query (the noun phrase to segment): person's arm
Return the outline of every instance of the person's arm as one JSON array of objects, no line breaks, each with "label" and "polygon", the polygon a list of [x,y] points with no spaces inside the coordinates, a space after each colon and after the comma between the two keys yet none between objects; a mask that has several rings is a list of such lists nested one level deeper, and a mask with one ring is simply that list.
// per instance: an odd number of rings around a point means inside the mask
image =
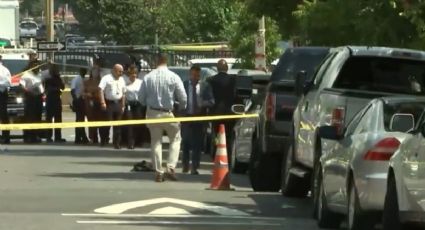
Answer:
[{"label": "person's arm", "polygon": [[181,79],[177,76],[175,76],[176,82],[176,86],[175,95],[177,98],[178,103],[179,101],[179,109],[182,110],[186,109],[187,105],[187,95],[184,88],[184,85]]},{"label": "person's arm", "polygon": [[65,89],[65,85],[63,79],[62,78],[58,78],[60,79],[60,89],[63,90]]},{"label": "person's arm", "polygon": [[106,108],[106,103],[104,95],[104,90],[106,87],[106,79],[104,78],[102,78],[100,82],[98,88],[99,86],[99,96],[101,107],[104,111]]},{"label": "person's arm", "polygon": [[77,99],[76,94],[75,92],[77,83],[76,82],[76,78],[74,78],[71,83],[71,95],[73,100],[76,100]]},{"label": "person's arm", "polygon": [[147,81],[143,80],[139,91],[139,98],[138,98],[140,103],[144,106],[147,106],[146,91],[147,87],[146,82]]},{"label": "person's arm", "polygon": [[212,89],[209,83],[208,82],[204,82],[203,85],[202,89],[201,87],[202,93],[201,91],[202,102],[202,106],[209,108],[214,106],[215,102],[215,100]]},{"label": "person's arm", "polygon": [[126,99],[125,95],[126,91],[126,84],[124,80],[125,79],[120,79],[122,80],[121,82],[122,86],[121,88],[123,96],[122,97],[120,102],[122,110],[122,114],[123,113],[125,109],[125,106],[126,102],[125,104]]}]

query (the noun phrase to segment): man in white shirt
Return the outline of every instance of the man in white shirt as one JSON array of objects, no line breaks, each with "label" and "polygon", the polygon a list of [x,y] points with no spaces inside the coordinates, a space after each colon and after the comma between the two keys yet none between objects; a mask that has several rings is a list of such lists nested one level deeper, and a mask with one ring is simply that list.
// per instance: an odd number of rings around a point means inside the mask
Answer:
[{"label": "man in white shirt", "polygon": [[[21,79],[20,83],[23,88],[25,92],[24,109],[24,113],[25,121],[29,123],[41,123],[42,119],[42,103],[43,105],[42,97],[44,93],[44,87],[42,83],[42,78],[40,72],[39,65],[39,61],[33,61],[29,63],[29,71],[25,72]],[[29,143],[37,143],[41,142],[39,130],[28,130],[24,132],[24,142]]]},{"label": "man in white shirt", "polygon": [[[7,124],[9,123],[9,119],[7,111],[8,91],[8,90],[11,85],[11,74],[7,67],[5,67],[2,63],[2,57],[0,54],[0,119],[2,124]],[[5,144],[9,144],[10,142],[10,131],[2,131],[2,135],[3,143]]]},{"label": "man in white shirt", "polygon": [[[87,69],[83,68],[80,68],[80,74],[73,79],[71,83],[71,94],[73,101],[72,100],[73,109],[76,114],[76,122],[81,122],[85,121],[85,104],[83,96],[84,86],[83,88],[85,75],[87,74]],[[75,128],[75,144],[85,144],[89,143],[85,130],[85,128]]]},{"label": "man in white shirt", "polygon": [[[122,76],[123,74],[123,67],[119,64],[115,64],[110,74],[104,76],[99,83],[101,107],[107,112],[107,116],[109,121],[117,120],[121,120],[125,107],[125,99],[126,85],[124,80]],[[118,126],[113,126],[113,143],[115,149],[120,149],[121,135],[121,128]],[[109,126],[106,131],[106,127],[101,135],[101,144],[102,146],[106,145],[107,136],[109,136]]]},{"label": "man in white shirt", "polygon": [[[160,55],[158,63],[158,67],[150,73],[144,77],[139,99],[142,104],[143,105],[147,106],[146,118],[174,118],[173,110],[175,99],[179,102],[180,111],[186,109],[187,97],[182,81],[179,76],[174,73],[167,68],[167,56]],[[169,179],[174,181],[177,180],[175,170],[178,160],[181,142],[180,127],[180,123],[164,123],[162,124],[152,124],[148,125],[151,136],[151,145],[152,163],[156,173],[155,182],[164,182],[164,175]],[[165,175],[162,166],[162,137],[165,130],[170,140],[169,155],[167,165],[167,169]]]}]

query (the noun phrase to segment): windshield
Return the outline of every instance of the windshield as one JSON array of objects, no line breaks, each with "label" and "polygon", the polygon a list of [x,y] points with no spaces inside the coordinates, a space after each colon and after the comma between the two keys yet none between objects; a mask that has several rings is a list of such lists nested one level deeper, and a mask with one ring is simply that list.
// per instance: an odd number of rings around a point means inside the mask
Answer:
[{"label": "windshield", "polygon": [[398,103],[388,103],[384,105],[384,124],[385,130],[389,131],[390,129],[390,123],[393,116],[398,113],[405,114],[409,114],[413,115],[416,127],[419,125],[419,121],[423,115],[425,108],[425,102],[400,102]]},{"label": "windshield", "polygon": [[294,80],[297,74],[301,71],[307,71],[307,80],[311,80],[316,70],[316,69],[326,56],[328,53],[328,49],[324,48],[319,48],[315,49],[289,49],[283,54],[273,72],[271,77],[271,81]]},{"label": "windshield", "polygon": [[28,60],[3,60],[2,62],[4,66],[6,66],[9,70],[11,72],[12,76],[21,72],[26,68],[28,64]]},{"label": "windshield", "polygon": [[37,24],[33,23],[21,23],[20,27],[24,29],[37,29]]},{"label": "windshield", "polygon": [[378,92],[404,94],[421,95],[425,95],[425,62],[423,61],[410,60],[391,58],[377,57],[351,57],[344,65],[334,85],[335,88],[365,90]]}]

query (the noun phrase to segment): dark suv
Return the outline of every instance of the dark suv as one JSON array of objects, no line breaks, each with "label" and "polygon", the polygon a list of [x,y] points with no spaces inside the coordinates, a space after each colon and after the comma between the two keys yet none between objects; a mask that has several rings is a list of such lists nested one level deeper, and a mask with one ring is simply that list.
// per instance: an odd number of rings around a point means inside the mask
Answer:
[{"label": "dark suv", "polygon": [[259,118],[252,144],[252,152],[249,167],[249,172],[252,188],[256,191],[279,191],[281,182],[280,179],[282,157],[288,143],[292,127],[292,122],[293,112],[297,104],[299,99],[295,92],[295,76],[301,72],[306,74],[305,78],[307,83],[311,79],[316,69],[329,52],[329,48],[319,47],[299,47],[287,49],[281,57],[278,64],[273,72],[266,90],[266,96],[259,114]]}]

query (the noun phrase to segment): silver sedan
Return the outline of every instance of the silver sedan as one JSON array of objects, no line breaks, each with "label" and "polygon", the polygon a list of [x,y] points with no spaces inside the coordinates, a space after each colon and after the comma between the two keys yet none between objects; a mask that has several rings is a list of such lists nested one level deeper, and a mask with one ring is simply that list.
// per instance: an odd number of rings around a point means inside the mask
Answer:
[{"label": "silver sedan", "polygon": [[406,224],[422,225],[421,229],[425,229],[425,141],[425,118],[423,114],[422,121],[412,137],[408,138],[399,148],[395,155],[391,159],[389,168],[383,218],[383,223],[384,229],[412,229],[410,228],[403,228]]},{"label": "silver sedan", "polygon": [[389,161],[404,140],[409,137],[414,129],[414,121],[418,121],[425,107],[425,100],[411,97],[398,98],[394,97],[387,97],[373,100],[359,112],[343,130],[330,126],[320,127],[319,134],[322,139],[322,155],[320,161],[320,165],[314,175],[314,184],[317,199],[315,213],[320,227],[337,227],[346,215],[349,229],[368,229],[374,226],[383,210],[386,184]]}]

